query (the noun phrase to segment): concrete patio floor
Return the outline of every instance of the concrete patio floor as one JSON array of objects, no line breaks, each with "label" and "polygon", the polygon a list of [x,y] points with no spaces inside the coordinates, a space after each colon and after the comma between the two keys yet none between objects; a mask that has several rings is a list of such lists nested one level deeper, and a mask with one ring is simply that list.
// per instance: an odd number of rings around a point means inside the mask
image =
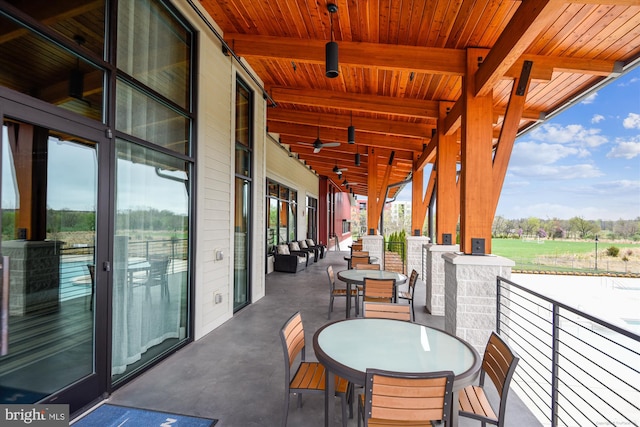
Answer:
[{"label": "concrete patio floor", "polygon": [[[328,292],[327,265],[333,265],[335,271],[346,269],[345,252],[329,252],[325,258],[295,274],[274,272],[266,276],[266,296],[237,313],[233,318],[200,340],[190,344],[131,382],[115,391],[106,402],[121,405],[219,419],[218,426],[248,427],[281,426],[284,400],[284,358],[278,330],[295,311],[301,311],[305,329],[308,358],[313,359],[312,338],[314,331],[327,322]],[[296,397],[291,397],[288,421],[288,427],[311,427],[324,425],[323,395],[303,395],[303,408],[296,408]],[[506,425],[524,427],[541,425],[523,404],[515,393],[510,393]],[[419,280],[415,295],[416,323],[443,328],[444,318],[425,313],[425,286]],[[345,318],[344,299],[336,299],[332,320]],[[460,418],[460,427],[479,426],[479,421]],[[334,425],[341,425],[340,404],[337,398]],[[356,416],[348,422],[348,426],[357,426]]]}]

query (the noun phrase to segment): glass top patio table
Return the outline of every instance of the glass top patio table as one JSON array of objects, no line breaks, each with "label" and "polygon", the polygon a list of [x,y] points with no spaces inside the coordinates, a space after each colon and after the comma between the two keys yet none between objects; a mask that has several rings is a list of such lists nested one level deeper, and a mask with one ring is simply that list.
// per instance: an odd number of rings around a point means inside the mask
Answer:
[{"label": "glass top patio table", "polygon": [[[365,384],[366,368],[375,368],[408,373],[452,370],[455,376],[453,388],[459,390],[473,383],[479,374],[481,360],[478,353],[471,345],[459,338],[444,331],[414,323],[395,320],[368,318],[359,318],[336,321],[322,327],[313,335],[313,346],[316,357],[327,369],[325,405],[325,426],[332,418],[331,411],[333,406],[326,403],[334,401],[326,396],[333,396],[333,375],[339,375],[358,385]],[[452,426],[457,422],[457,398],[454,398],[455,403],[453,407]]]},{"label": "glass top patio table", "polygon": [[[347,295],[350,295],[352,284],[363,285],[365,278],[386,279],[395,279],[396,286],[405,283],[407,280],[407,276],[403,274],[385,270],[362,270],[353,269],[349,270],[345,270],[337,272],[338,279],[346,283]],[[346,318],[350,318],[351,306],[351,298],[346,298]]]}]

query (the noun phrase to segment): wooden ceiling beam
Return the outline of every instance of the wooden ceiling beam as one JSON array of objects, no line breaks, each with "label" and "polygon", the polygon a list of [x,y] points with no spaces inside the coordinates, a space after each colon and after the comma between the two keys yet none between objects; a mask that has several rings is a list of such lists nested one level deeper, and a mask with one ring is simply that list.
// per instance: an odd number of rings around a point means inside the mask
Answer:
[{"label": "wooden ceiling beam", "polygon": [[[341,66],[348,66],[385,69],[401,71],[408,70],[418,72],[462,76],[464,72],[465,56],[464,50],[454,49],[357,42],[339,41],[339,60]],[[325,40],[318,40],[249,35],[235,33],[225,35],[225,39],[237,55],[247,57],[253,57],[267,59],[280,59],[317,64],[325,64]]]},{"label": "wooden ceiling beam", "polygon": [[303,105],[356,111],[365,113],[384,114],[414,118],[427,119],[437,117],[437,108],[438,102],[433,101],[362,94],[339,92],[335,91],[280,87],[272,87],[269,93],[277,103],[287,103]]},{"label": "wooden ceiling beam", "polygon": [[522,2],[498,39],[479,66],[478,70],[474,75],[474,86],[473,91],[476,97],[481,97],[488,95],[529,46],[538,36],[551,20],[557,17],[565,2],[564,0],[529,0]]},{"label": "wooden ceiling beam", "polygon": [[[435,48],[343,41],[339,41],[340,57],[340,64],[344,66],[374,68],[421,73],[463,76],[465,54],[464,49]],[[300,39],[239,34],[229,34],[224,37],[237,55],[249,58],[288,60],[293,62],[323,65],[325,60],[325,41],[321,40]],[[532,77],[534,81],[550,81],[553,71],[565,71],[586,74],[604,76],[611,74],[615,68],[615,61],[581,58],[559,57],[526,54],[516,58],[510,67],[505,67],[504,78],[518,78],[524,59],[538,63]]]},{"label": "wooden ceiling beam", "polygon": [[[293,152],[302,155],[309,155],[320,158],[326,159],[326,161],[335,163],[336,159],[339,160],[353,163],[355,159],[356,148],[353,145],[343,144],[338,147],[325,147],[318,153],[313,153],[313,147],[307,145],[303,145],[295,143],[290,143],[293,137],[287,136],[281,143],[291,146]],[[406,163],[411,164],[413,152],[401,150],[396,150],[396,158],[399,163]],[[367,147],[362,146],[358,146],[357,149],[361,156],[361,162],[366,162],[368,158]],[[391,149],[386,149],[378,148],[375,155],[388,158]],[[344,145],[348,146],[343,148]]]},{"label": "wooden ceiling beam", "polygon": [[[422,141],[418,139],[388,135],[375,134],[369,133],[356,133],[357,145],[408,151],[422,151]],[[294,138],[297,138],[303,142],[312,143],[318,136],[318,131],[317,127],[279,122],[272,122],[269,127],[269,131],[283,136],[294,137],[282,141],[286,143],[293,144],[299,142]],[[328,128],[323,128],[319,135],[322,142],[339,142],[347,146],[347,136],[344,130]]]},{"label": "wooden ceiling beam", "polygon": [[316,126],[347,129],[352,123],[358,132],[363,132],[378,133],[388,135],[430,139],[432,130],[435,129],[435,124],[404,122],[389,120],[384,120],[360,117],[353,117],[353,121],[349,115],[339,114],[322,113],[294,110],[289,110],[281,108],[274,108],[267,111],[267,119],[268,123],[278,121],[290,123],[311,125]]}]

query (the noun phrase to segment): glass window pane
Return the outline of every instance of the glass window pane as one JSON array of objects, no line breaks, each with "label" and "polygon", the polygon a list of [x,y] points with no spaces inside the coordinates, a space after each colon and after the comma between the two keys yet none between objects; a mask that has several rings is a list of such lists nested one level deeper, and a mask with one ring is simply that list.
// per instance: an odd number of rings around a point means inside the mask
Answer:
[{"label": "glass window pane", "polygon": [[236,88],[236,142],[247,147],[251,147],[250,135],[251,113],[251,94],[243,85],[238,84]]},{"label": "glass window pane", "polygon": [[290,212],[289,213],[290,217],[289,222],[290,222],[289,235],[289,241],[296,241],[297,239],[297,223],[296,219],[297,211],[297,206],[294,202],[289,204],[290,208]]},{"label": "glass window pane", "polygon": [[188,154],[189,119],[173,110],[168,108],[142,93],[129,86],[125,82],[117,81],[116,118],[116,128],[121,131],[183,154]]},{"label": "glass window pane", "polygon": [[185,109],[189,109],[189,68],[191,35],[164,6],[153,0],[133,0],[118,2],[117,67]]},{"label": "glass window pane", "polygon": [[279,219],[279,234],[278,238],[280,244],[287,243],[289,239],[288,238],[288,202],[279,202],[279,213],[278,211]]},{"label": "glass window pane", "polygon": [[249,235],[250,229],[249,225],[250,201],[250,182],[240,178],[236,178],[235,183],[235,222],[234,245],[234,310],[248,303],[249,293],[248,261],[249,257]]},{"label": "glass window pane", "polygon": [[[104,0],[86,2],[68,1],[49,1],[45,2],[29,1],[9,1],[13,6],[25,13],[42,24],[49,27],[70,40],[79,43],[102,58],[105,44],[105,7]],[[0,25],[1,29],[7,27]],[[3,30],[3,35],[7,35]]]},{"label": "glass window pane", "polygon": [[277,215],[278,203],[277,199],[269,198],[268,201],[268,214],[267,237],[267,252],[271,253],[276,245],[278,244],[278,237],[277,233],[278,219]]},{"label": "glass window pane", "polygon": [[283,200],[289,200],[289,189],[285,187],[281,186],[280,189],[280,198]]},{"label": "glass window pane", "polygon": [[278,184],[272,181],[268,181],[268,192],[267,194],[272,197],[278,197]]},{"label": "glass window pane", "polygon": [[236,161],[235,168],[236,174],[248,177],[250,176],[250,163],[251,157],[250,152],[240,146],[235,150],[236,156]]},{"label": "glass window pane", "polygon": [[169,351],[185,338],[187,329],[188,263],[189,174],[187,164],[183,161],[119,139],[116,143],[117,154],[116,175],[116,218],[113,263],[113,337],[112,371],[114,383],[126,377],[139,366],[151,362],[159,354]]},{"label": "glass window pane", "polygon": [[0,85],[34,97],[49,103],[99,121],[103,120],[103,92],[104,72],[32,32],[20,29],[15,23],[0,14],[0,28],[13,28],[12,37],[0,44]]}]

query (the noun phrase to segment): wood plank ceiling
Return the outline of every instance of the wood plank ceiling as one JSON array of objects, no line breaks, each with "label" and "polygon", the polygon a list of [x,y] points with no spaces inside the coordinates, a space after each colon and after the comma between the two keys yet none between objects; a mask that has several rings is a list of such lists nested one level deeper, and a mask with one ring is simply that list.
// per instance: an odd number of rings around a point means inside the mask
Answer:
[{"label": "wood plank ceiling", "polygon": [[[378,155],[378,183],[382,182],[392,151],[394,160],[390,184],[410,178],[419,157],[433,163],[435,147],[429,145],[441,105],[453,109],[461,96],[468,48],[483,48],[487,53],[480,61],[499,61],[487,68],[494,71],[489,75],[475,74],[476,86],[481,80],[484,90],[493,90],[494,146],[497,142],[514,79],[519,76],[525,59],[533,62],[532,80],[519,128],[520,133],[580,97],[607,79],[634,65],[640,57],[640,0],[412,0],[327,0],[339,8],[333,15],[333,38],[339,45],[339,77],[325,77],[325,45],[331,38],[331,23],[326,1],[298,0],[200,0],[201,5],[221,29],[225,41],[235,54],[245,59],[262,81],[267,92],[276,105],[267,110],[268,131],[278,135],[281,142],[319,175],[330,177],[341,189],[367,195],[369,156]],[[311,144],[319,137],[323,143],[340,142],[338,147],[324,147],[316,154]],[[347,126],[355,126],[355,144],[347,143]],[[345,169],[340,177],[333,171],[336,166]],[[361,156],[360,167],[355,164],[355,153]],[[450,128],[459,134],[459,125]]]}]

